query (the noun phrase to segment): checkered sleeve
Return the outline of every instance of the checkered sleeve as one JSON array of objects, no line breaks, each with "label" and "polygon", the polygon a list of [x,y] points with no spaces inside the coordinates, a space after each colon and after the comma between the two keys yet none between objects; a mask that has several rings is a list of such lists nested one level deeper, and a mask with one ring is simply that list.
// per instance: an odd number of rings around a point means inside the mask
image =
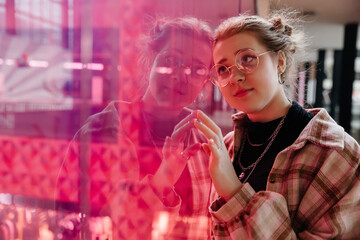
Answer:
[{"label": "checkered sleeve", "polygon": [[221,199],[216,200],[210,207],[210,212],[213,219],[212,233],[216,239],[296,239],[296,236],[291,228],[291,223],[285,198],[281,195],[277,193],[268,191],[255,193],[251,186],[247,183],[226,203]]}]

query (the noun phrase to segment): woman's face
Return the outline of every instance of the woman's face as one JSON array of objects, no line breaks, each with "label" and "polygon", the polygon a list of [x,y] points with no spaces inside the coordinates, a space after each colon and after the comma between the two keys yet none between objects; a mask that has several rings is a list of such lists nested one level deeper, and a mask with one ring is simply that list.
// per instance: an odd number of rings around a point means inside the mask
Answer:
[{"label": "woman's face", "polygon": [[202,40],[180,33],[174,33],[167,43],[163,47],[159,52],[156,57],[150,72],[149,81],[149,89],[158,106],[179,108],[184,107],[192,103],[197,97],[202,90],[208,78],[208,73],[211,62],[211,56],[212,52],[209,44]]},{"label": "woman's face", "polygon": [[[272,52],[259,56],[259,63],[257,67],[253,72],[245,74],[239,71],[235,66],[231,68],[231,74],[229,78],[229,83],[224,87],[220,87],[220,89],[227,102],[233,107],[241,111],[248,113],[248,115],[268,113],[277,108],[276,104],[285,96],[282,87],[278,82],[278,70],[281,71],[285,62],[283,55]],[[264,45],[259,42],[255,34],[250,32],[242,32],[223,40],[219,41],[215,46],[213,50],[213,58],[215,64],[222,64],[228,67],[232,66],[235,60],[235,56],[238,51],[250,48],[259,54],[269,51]]]}]

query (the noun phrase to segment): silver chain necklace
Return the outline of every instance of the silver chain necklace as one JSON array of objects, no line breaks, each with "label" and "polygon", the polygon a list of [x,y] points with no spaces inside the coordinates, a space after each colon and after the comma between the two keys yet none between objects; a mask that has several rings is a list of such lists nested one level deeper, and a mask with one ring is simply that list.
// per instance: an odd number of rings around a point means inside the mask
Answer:
[{"label": "silver chain necklace", "polygon": [[246,137],[248,142],[251,146],[256,147],[262,146],[272,138],[273,138],[276,133],[277,135],[277,133],[275,130],[268,138],[265,142],[261,143],[253,143],[250,141],[249,134],[246,134]]},{"label": "silver chain necklace", "polygon": [[268,150],[271,146],[274,140],[277,136],[283,124],[286,117],[286,114],[281,120],[271,136],[269,137],[271,138],[269,143],[268,144],[265,149],[255,162],[248,166],[249,167],[244,167],[241,163],[240,159],[244,148],[245,142],[245,136],[247,139],[247,130],[245,130],[244,136],[242,142],[238,156],[238,162],[240,167],[242,171],[240,175],[239,176],[239,180],[241,180],[244,178],[246,170],[252,169],[251,171],[243,183],[245,183],[253,172],[258,163],[259,163]]}]

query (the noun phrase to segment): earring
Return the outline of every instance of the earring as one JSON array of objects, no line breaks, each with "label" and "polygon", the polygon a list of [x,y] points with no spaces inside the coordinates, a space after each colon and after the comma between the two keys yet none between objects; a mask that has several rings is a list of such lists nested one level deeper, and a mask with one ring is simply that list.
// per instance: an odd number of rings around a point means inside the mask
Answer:
[{"label": "earring", "polygon": [[283,79],[282,74],[281,72],[279,75],[278,73],[278,80],[279,84],[283,85],[285,83],[285,79]]},{"label": "earring", "polygon": [[282,70],[279,66],[278,68],[278,80],[279,84],[283,85],[285,82],[285,80],[283,76],[281,75],[283,74],[285,70]]}]

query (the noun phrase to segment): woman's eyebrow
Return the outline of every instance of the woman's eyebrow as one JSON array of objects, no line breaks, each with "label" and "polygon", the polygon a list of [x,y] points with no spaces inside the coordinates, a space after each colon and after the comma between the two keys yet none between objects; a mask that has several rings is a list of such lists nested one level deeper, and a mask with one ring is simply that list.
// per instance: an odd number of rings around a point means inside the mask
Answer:
[{"label": "woman's eyebrow", "polygon": [[221,60],[216,63],[217,64],[222,64],[227,61],[227,58],[222,58]]},{"label": "woman's eyebrow", "polygon": [[[237,53],[241,51],[243,51],[248,49],[250,48],[243,48],[239,49],[234,52],[234,56],[236,56]],[[222,64],[227,61],[227,58],[222,58],[221,60],[216,63],[217,64]]]},{"label": "woman's eyebrow", "polygon": [[192,61],[199,64],[206,65],[208,65],[206,63],[198,58],[193,58]]},{"label": "woman's eyebrow", "polygon": [[250,48],[242,48],[237,50],[234,52],[234,56],[235,55],[241,51],[250,50],[254,50]]}]

